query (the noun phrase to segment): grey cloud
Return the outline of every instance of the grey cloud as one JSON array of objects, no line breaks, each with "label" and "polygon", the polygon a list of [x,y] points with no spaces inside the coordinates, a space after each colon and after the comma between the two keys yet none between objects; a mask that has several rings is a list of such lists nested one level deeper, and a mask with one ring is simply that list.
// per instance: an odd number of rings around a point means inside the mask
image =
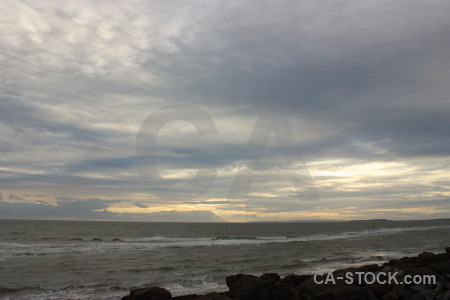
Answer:
[{"label": "grey cloud", "polygon": [[135,202],[135,204],[134,202],[135,207],[142,208],[148,208],[148,206],[144,204]]},{"label": "grey cloud", "polygon": [[10,193],[8,197],[8,200],[19,201],[25,200],[24,199],[24,198],[14,194]]},{"label": "grey cloud", "polygon": [[[420,165],[422,161],[449,157],[450,133],[448,74],[450,53],[448,1],[436,1],[432,4],[406,1],[354,1],[345,5],[306,1],[294,2],[285,0],[276,2],[200,1],[179,7],[176,2],[74,3],[62,6],[55,2],[5,1],[2,5],[2,39],[0,43],[0,61],[2,76],[0,83],[0,188],[33,195],[38,187],[58,195],[63,195],[63,191],[82,191],[100,198],[118,194],[128,195],[157,192],[165,197],[160,203],[207,204],[207,198],[226,198],[236,166],[243,162],[252,129],[261,108],[285,111],[301,146],[287,150],[303,155],[307,163],[322,160],[347,159],[353,163],[364,161],[394,161]],[[202,183],[178,189],[186,181],[182,178],[170,178],[171,186],[149,186],[138,178],[135,153],[136,137],[143,120],[156,109],[171,103],[188,103],[199,106],[209,113],[218,126],[218,132],[207,137],[198,137],[194,129],[188,132],[184,123],[161,134],[156,157],[160,170],[195,169],[220,170],[216,183],[208,193],[192,201],[184,199],[202,189]],[[396,186],[344,191],[331,187],[320,187],[319,192],[328,207],[344,206],[357,200],[369,207],[365,199],[402,196],[406,204],[416,195],[434,191],[436,202],[445,192],[446,182],[436,181],[433,185],[398,182]],[[110,212],[93,212],[94,205],[107,210],[108,202],[77,203],[81,195],[59,196],[58,206],[25,206],[39,214],[62,214],[61,209],[78,209],[79,216],[105,218]],[[293,196],[284,194],[281,200],[250,198],[242,210],[294,211],[298,203]],[[258,191],[274,190],[285,177],[273,171],[272,176],[253,186]],[[269,145],[264,157],[269,161],[279,158],[279,149]],[[432,165],[426,170],[420,169],[415,172],[448,172],[449,165]],[[124,201],[131,206],[147,205],[136,199]],[[223,201],[223,210],[232,210],[233,204]],[[319,207],[318,203],[302,203],[308,209]],[[347,199],[340,204],[327,203],[333,199]],[[316,177],[318,181],[332,180],[326,177]],[[415,175],[411,174],[403,180],[410,181]]]},{"label": "grey cloud", "polygon": [[[252,14],[247,11],[226,11],[219,16],[226,20],[234,14],[245,15],[247,23],[241,27],[228,22],[224,30],[213,31],[223,22],[211,23],[200,43],[183,45],[176,54],[168,54],[167,61],[173,61],[175,65],[169,64],[166,71],[177,70],[175,64],[196,70],[200,64],[204,67],[200,71],[190,72],[205,78],[188,77],[194,81],[193,94],[204,86],[221,96],[205,95],[209,102],[215,99],[236,105],[237,109],[242,109],[242,105],[252,107],[245,112],[254,113],[254,105],[278,105],[291,111],[300,118],[311,115],[334,127],[344,127],[344,132],[340,137],[340,143],[331,146],[339,147],[342,142],[350,138],[363,138],[384,147],[395,156],[436,154],[444,155],[446,146],[441,140],[448,140],[448,131],[441,130],[450,125],[444,116],[448,113],[449,107],[432,107],[442,102],[448,95],[447,89],[437,81],[437,89],[431,87],[430,67],[446,78],[444,68],[436,68],[436,64],[446,61],[449,55],[441,49],[447,49],[450,42],[448,38],[443,38],[450,25],[438,11],[439,5],[448,6],[441,2],[432,9],[421,5],[408,5],[401,9],[395,5],[381,6],[374,8],[384,16],[377,21],[370,19],[353,27],[325,23],[336,28],[318,26],[315,33],[325,35],[329,30],[337,35],[323,41],[330,44],[316,52],[302,53],[302,46],[311,44],[302,26],[298,27],[298,40],[284,41],[285,34],[274,35],[263,26],[256,28],[250,26],[256,19],[251,19]],[[225,61],[213,64],[203,58],[208,56],[209,49],[201,46],[221,40],[218,57]],[[254,55],[261,49],[270,49],[275,56],[265,60],[268,72],[261,72],[258,65],[265,56]],[[355,15],[343,6],[337,15],[347,16],[361,22],[361,15]],[[271,16],[262,15],[258,21],[272,24]],[[276,65],[283,55],[290,65]],[[293,43],[291,52],[283,53],[286,44]],[[374,37],[373,32],[383,31],[385,38]],[[392,25],[392,32],[386,32],[386,22]],[[361,13],[373,14],[366,8],[361,8]],[[430,16],[437,19],[438,24],[428,20]],[[291,30],[295,30],[296,22],[290,22]],[[248,48],[249,41],[259,47]],[[340,38],[349,40],[349,44],[343,44]],[[274,31],[283,29],[275,23]],[[241,71],[243,65],[247,67],[246,72]],[[376,51],[370,51],[369,46],[375,47]],[[243,53],[235,57],[230,53]],[[335,155],[349,152],[343,150]],[[330,19],[336,16],[326,14]],[[274,42],[274,38],[283,41]],[[306,35],[306,42],[301,39]],[[316,147],[313,151],[322,150]]]},{"label": "grey cloud", "polygon": [[[220,205],[224,204],[227,205],[231,205],[236,204],[236,201],[228,201],[224,200],[226,201],[185,201],[180,203],[185,204],[192,204],[211,205],[215,205],[219,204]],[[239,202],[238,200],[237,202]]]},{"label": "grey cloud", "polygon": [[209,211],[200,210],[196,211],[175,211],[164,211],[152,213],[143,214],[133,214],[131,213],[125,214],[122,215],[129,218],[145,220],[157,222],[225,222],[222,218]]},{"label": "grey cloud", "polygon": [[99,199],[83,199],[85,200],[65,201],[60,201],[56,206],[43,203],[18,203],[4,202],[0,201],[0,218],[6,218],[45,219],[49,218],[54,219],[70,219],[95,220],[128,220],[162,222],[224,222],[221,218],[209,211],[164,211],[149,213],[116,213],[106,210],[110,204],[118,201]]}]

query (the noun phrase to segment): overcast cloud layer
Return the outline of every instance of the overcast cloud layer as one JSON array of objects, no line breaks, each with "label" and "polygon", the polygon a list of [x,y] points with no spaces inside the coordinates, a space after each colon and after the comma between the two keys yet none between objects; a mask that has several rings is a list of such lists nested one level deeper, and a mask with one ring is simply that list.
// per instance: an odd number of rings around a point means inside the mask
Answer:
[{"label": "overcast cloud layer", "polygon": [[[450,216],[450,25],[448,1],[71,1],[5,1],[0,5],[0,218],[37,218],[172,221],[237,221],[382,218],[403,219],[445,218]],[[201,109],[211,118],[217,130],[200,137],[192,124],[181,120],[168,123],[158,133],[155,150],[136,151],[137,138],[144,121],[153,113],[177,103]],[[264,148],[264,133],[255,130],[256,123],[275,130]],[[151,165],[146,154],[156,163],[162,181],[145,173]],[[181,113],[185,120],[196,117],[187,109]],[[199,180],[189,182],[199,168]],[[252,179],[248,194],[244,187]]]}]

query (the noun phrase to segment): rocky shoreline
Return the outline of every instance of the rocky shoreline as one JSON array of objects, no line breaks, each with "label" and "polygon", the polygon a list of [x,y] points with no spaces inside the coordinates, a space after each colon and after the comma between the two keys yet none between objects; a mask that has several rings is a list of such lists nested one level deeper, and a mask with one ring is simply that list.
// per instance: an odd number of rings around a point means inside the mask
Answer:
[{"label": "rocky shoreline", "polygon": [[[122,297],[122,300],[225,300],[233,299],[242,300],[345,300],[349,299],[374,300],[378,299],[387,300],[450,300],[450,247],[446,247],[446,252],[437,254],[429,252],[425,252],[413,257],[404,257],[400,259],[393,259],[381,265],[375,264],[337,270],[331,273],[327,277],[310,274],[298,275],[289,275],[283,278],[275,273],[266,273],[259,277],[252,275],[239,274],[228,276],[225,280],[229,290],[221,293],[209,293],[205,295],[189,295],[173,297],[168,290],[154,286],[131,290],[129,295]],[[350,275],[367,274],[376,275],[394,274],[398,283],[386,280],[386,283],[375,283],[359,282],[355,279],[352,285],[348,282]],[[417,283],[402,283],[414,279],[429,278],[434,276],[435,282]],[[322,284],[315,283],[320,280]]]}]

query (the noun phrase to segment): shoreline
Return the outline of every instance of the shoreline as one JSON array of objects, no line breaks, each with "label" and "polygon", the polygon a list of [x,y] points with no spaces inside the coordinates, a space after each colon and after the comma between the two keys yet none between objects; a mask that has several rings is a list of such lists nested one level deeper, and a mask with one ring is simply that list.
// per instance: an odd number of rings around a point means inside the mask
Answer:
[{"label": "shoreline", "polygon": [[[167,289],[155,286],[145,287],[131,290],[129,294],[120,299],[125,300],[227,300],[231,299],[248,300],[323,300],[327,299],[344,300],[350,299],[389,300],[401,299],[408,300],[450,300],[450,247],[447,247],[443,253],[422,252],[416,256],[393,259],[380,265],[372,264],[336,270],[323,275],[311,274],[296,275],[292,274],[282,278],[276,273],[266,273],[258,277],[253,275],[238,274],[227,276],[225,280],[229,291],[219,292],[214,292],[203,295],[193,294],[173,297]],[[371,275],[369,284],[360,278],[365,278],[365,274]],[[380,282],[370,282],[376,278],[386,278]],[[396,280],[391,280],[394,276]],[[420,283],[418,279],[423,279]]]}]

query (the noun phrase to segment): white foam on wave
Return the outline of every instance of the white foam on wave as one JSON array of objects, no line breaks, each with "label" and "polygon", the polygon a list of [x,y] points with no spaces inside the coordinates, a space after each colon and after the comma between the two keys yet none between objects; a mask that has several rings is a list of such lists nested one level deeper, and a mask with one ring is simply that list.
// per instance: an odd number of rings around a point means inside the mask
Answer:
[{"label": "white foam on wave", "polygon": [[418,231],[444,229],[450,229],[450,226],[407,227],[381,228],[376,229],[356,231],[351,231],[333,234],[320,234],[295,237],[277,236],[245,237],[207,237],[197,238],[156,236],[133,239],[124,239],[121,241],[105,241],[101,242],[83,241],[68,241],[52,243],[47,242],[43,243],[14,243],[4,242],[0,243],[0,260],[13,256],[21,255],[25,256],[30,255],[53,255],[63,253],[99,253],[121,251],[145,250],[154,248],[169,247],[179,248],[192,247],[225,246],[278,243],[306,242],[364,238],[376,236],[396,234],[411,231]]},{"label": "white foam on wave", "polygon": [[303,242],[314,241],[320,241],[346,239],[364,238],[370,236],[388,235],[411,231],[417,231],[441,229],[450,229],[450,226],[429,226],[425,227],[405,227],[385,228],[357,231],[351,231],[334,234],[321,234],[297,237],[277,236],[247,237],[236,237],[196,238],[190,238],[158,237],[154,237],[151,241],[149,238],[145,238],[132,240],[124,240],[127,242],[133,242],[134,245],[143,245],[142,242],[155,241],[150,245],[157,247],[184,247],[207,246],[217,246],[236,245],[255,244],[278,243]]},{"label": "white foam on wave", "polygon": [[209,281],[201,281],[203,282],[190,285],[185,285],[177,283],[173,283],[163,286],[171,292],[172,296],[179,296],[191,294],[205,294],[211,292],[221,292],[227,290],[226,285],[215,282]]}]

